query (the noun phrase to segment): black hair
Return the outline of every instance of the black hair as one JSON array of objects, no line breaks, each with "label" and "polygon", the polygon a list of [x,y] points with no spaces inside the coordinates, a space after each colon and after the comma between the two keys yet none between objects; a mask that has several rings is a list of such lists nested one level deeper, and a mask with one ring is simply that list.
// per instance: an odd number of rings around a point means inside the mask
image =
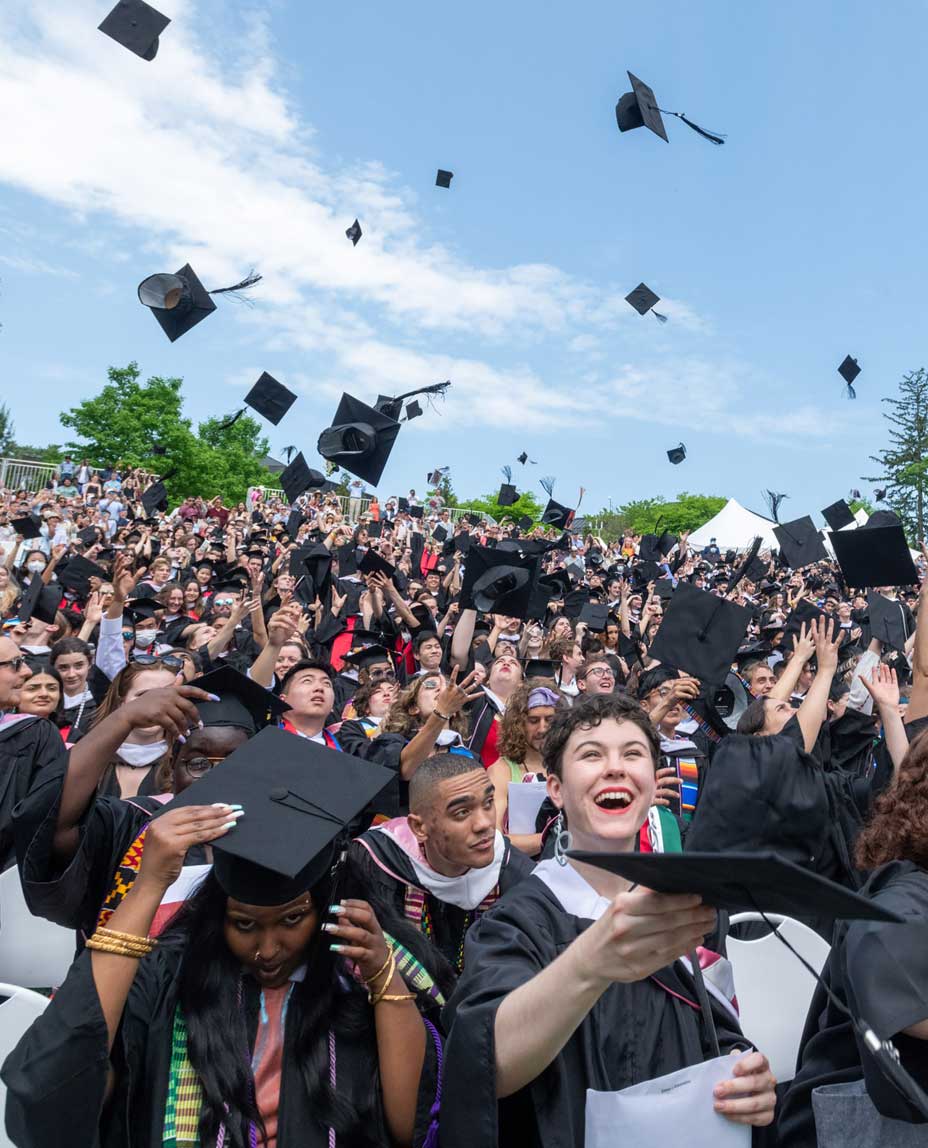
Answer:
[{"label": "black hair", "polygon": [[660,736],[640,704],[626,695],[618,694],[583,695],[577,699],[572,707],[562,712],[557,712],[546,736],[542,751],[543,762],[546,771],[561,779],[563,753],[568,739],[578,729],[590,729],[600,725],[604,720],[629,721],[639,728],[647,740],[655,770],[661,759]]},{"label": "black hair", "polygon": [[643,672],[638,680],[637,697],[642,700],[650,693],[668,681],[675,680],[679,677],[679,670],[666,665],[660,665]]},{"label": "black hair", "polygon": [[[178,1004],[186,1021],[188,1057],[203,1087],[203,1102],[199,1124],[200,1144],[214,1143],[221,1123],[226,1126],[228,1148],[249,1148],[249,1123],[257,1124],[260,1140],[267,1141],[255,1100],[245,1011],[241,1004],[248,979],[226,944],[224,931],[227,897],[212,871],[175,915],[161,938],[161,948],[184,947],[178,974]],[[379,1146],[377,1108],[378,1071],[372,1015],[365,989],[343,974],[321,927],[316,930],[305,952],[307,972],[303,982],[295,982],[289,1002],[285,1039],[287,1055],[297,1067],[309,1101],[308,1108],[322,1129],[332,1128],[340,1145],[364,1148]],[[449,994],[453,981],[449,968],[414,928],[381,903],[373,902],[350,865],[340,865],[334,875],[329,871],[309,892],[319,916],[340,897],[360,896],[370,901],[381,927],[413,953],[432,974],[442,991]],[[329,1078],[329,1033],[369,1051],[369,1085],[352,1099],[345,1089],[333,1090]]]},{"label": "black hair", "polygon": [[335,672],[330,663],[319,659],[311,658],[305,658],[294,664],[285,674],[280,685],[280,693],[284,692],[291,679],[296,673],[314,669],[324,673],[334,685]]},{"label": "black hair", "polygon": [[437,640],[441,644],[440,638],[435,630],[422,630],[420,629],[413,639],[413,650],[417,653],[425,641],[432,639]]},{"label": "black hair", "polygon": [[739,717],[736,728],[738,734],[758,736],[763,730],[766,720],[766,700],[763,696],[751,702]]},{"label": "black hair", "polygon": [[409,805],[411,810],[419,809],[426,800],[426,794],[435,785],[450,778],[481,770],[485,771],[481,763],[474,758],[452,753],[440,753],[428,757],[416,770],[409,783]]},{"label": "black hair", "polygon": [[61,638],[53,644],[50,650],[49,659],[53,665],[60,656],[72,654],[78,654],[84,656],[92,667],[94,657],[92,648],[84,640],[74,637]]}]

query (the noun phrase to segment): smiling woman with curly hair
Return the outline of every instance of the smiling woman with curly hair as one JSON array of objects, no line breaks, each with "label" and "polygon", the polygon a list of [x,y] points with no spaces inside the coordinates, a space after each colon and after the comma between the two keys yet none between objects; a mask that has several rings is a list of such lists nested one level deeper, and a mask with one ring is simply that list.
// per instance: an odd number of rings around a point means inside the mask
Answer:
[{"label": "smiling woman with curly hair", "polygon": [[[881,1040],[892,1040],[905,1067],[924,1090],[928,1083],[928,809],[928,734],[913,741],[890,788],[875,801],[873,815],[857,839],[857,863],[871,872],[862,893],[907,919],[904,925],[870,921],[842,922],[836,930],[832,952],[824,975],[834,993],[857,1016],[862,1016]],[[819,987],[812,1002],[800,1057],[800,1066],[784,1102],[779,1123],[778,1148],[798,1148],[814,1141],[811,1095],[819,1085],[841,1085],[842,1096],[825,1094],[818,1103],[843,1103],[848,1118],[859,1122],[862,1103],[878,1128],[881,1116],[912,1123],[922,1120],[863,1052],[848,1020]],[[883,1142],[878,1131],[874,1143]]]}]

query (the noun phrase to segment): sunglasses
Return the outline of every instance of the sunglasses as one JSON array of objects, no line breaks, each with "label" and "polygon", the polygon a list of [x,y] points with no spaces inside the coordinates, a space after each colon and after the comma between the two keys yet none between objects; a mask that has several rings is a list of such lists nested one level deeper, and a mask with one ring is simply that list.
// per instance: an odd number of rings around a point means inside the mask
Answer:
[{"label": "sunglasses", "polygon": [[18,656],[11,659],[0,661],[0,668],[9,667],[15,672],[19,672],[25,663],[26,659],[22,656]]},{"label": "sunglasses", "polygon": [[176,672],[184,669],[184,660],[170,655],[164,656],[146,654],[142,654],[135,657],[132,661],[136,664],[147,666],[158,664]]}]

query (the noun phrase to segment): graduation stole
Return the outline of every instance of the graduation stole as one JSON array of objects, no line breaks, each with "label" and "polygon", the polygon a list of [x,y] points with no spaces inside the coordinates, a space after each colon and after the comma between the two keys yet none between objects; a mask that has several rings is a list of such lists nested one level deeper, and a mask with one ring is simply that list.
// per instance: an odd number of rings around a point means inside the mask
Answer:
[{"label": "graduation stole", "polygon": [[106,925],[137,878],[141,864],[145,834],[151,822],[147,822],[130,845],[116,870],[113,883],[99,911],[96,927],[100,928]]},{"label": "graduation stole", "polygon": [[[340,750],[341,748],[335,737],[331,734],[327,728],[323,728],[322,733],[324,741],[326,746],[333,749]],[[281,718],[278,722],[278,728],[282,729],[297,736],[304,736],[285,718]]]},{"label": "graduation stole", "polygon": [[[433,926],[426,892],[415,885],[407,884],[405,888],[404,903],[404,917],[429,940],[433,940]],[[498,884],[490,892],[474,910],[467,911],[457,952],[453,964],[459,975],[463,968],[464,944],[467,931],[472,923],[490,908],[500,897]]]}]

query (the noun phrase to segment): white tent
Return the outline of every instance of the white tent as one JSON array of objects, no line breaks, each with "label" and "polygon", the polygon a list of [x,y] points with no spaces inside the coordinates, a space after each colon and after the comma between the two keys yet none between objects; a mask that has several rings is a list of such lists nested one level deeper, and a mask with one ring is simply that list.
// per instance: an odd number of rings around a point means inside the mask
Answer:
[{"label": "white tent", "polygon": [[689,536],[690,549],[698,552],[714,539],[721,550],[734,549],[740,550],[750,546],[756,536],[761,536],[763,549],[780,547],[773,532],[774,522],[747,509],[733,499],[729,499],[725,506],[710,520]]}]

